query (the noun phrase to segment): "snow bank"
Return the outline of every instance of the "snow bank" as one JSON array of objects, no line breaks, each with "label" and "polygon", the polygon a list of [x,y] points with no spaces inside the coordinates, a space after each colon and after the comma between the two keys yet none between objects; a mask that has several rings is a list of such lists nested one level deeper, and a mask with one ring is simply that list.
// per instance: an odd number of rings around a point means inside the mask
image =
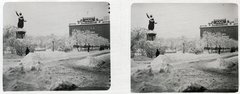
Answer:
[{"label": "snow bank", "polygon": [[22,65],[25,70],[31,70],[31,68],[37,64],[39,61],[40,63],[41,58],[39,57],[40,56],[34,53],[30,53],[27,55],[21,60],[20,65]]},{"label": "snow bank", "polygon": [[71,90],[75,90],[78,86],[77,86],[71,82],[67,81],[58,81],[52,85],[50,89],[52,91],[64,91],[69,90],[67,91]]},{"label": "snow bank", "polygon": [[218,58],[217,60],[219,63],[219,67],[223,69],[230,69],[228,70],[232,69],[237,70],[238,68],[238,56],[234,56],[236,57],[227,58],[227,59]]},{"label": "snow bank", "polygon": [[154,92],[166,92],[169,90],[165,87],[167,86],[160,85],[156,86],[149,83],[143,83],[139,86],[141,87],[137,90],[141,93],[145,93]]},{"label": "snow bank", "polygon": [[203,92],[207,90],[206,88],[199,84],[195,83],[187,83],[179,87],[178,92]]},{"label": "snow bank", "polygon": [[37,84],[33,83],[29,83],[21,81],[17,81],[11,86],[11,90],[14,91],[33,91],[39,88],[39,86]]},{"label": "snow bank", "polygon": [[65,59],[70,59],[68,58],[73,57],[81,55],[86,55],[90,54],[86,52],[81,52],[75,53],[77,52],[72,53],[68,53],[57,51],[53,52],[49,51],[43,51],[45,52],[40,52],[30,53],[23,58],[20,63],[21,66],[22,64],[25,70],[29,70],[33,67],[37,67],[38,66],[38,62],[48,62],[60,60]]},{"label": "snow bank", "polygon": [[148,67],[144,69],[138,70],[131,75],[132,80],[135,81],[139,82],[139,81],[143,82],[141,81],[149,81],[153,79],[154,75],[154,74],[150,66],[148,66]]},{"label": "snow bank", "polygon": [[183,53],[185,54],[181,53],[177,53],[175,54],[166,54],[167,58],[168,56],[170,60],[174,63],[179,62],[184,62],[182,61],[186,62],[190,62],[194,60],[197,60],[201,58],[206,58],[220,56],[217,54],[198,54],[198,55],[190,53]]},{"label": "snow bank", "polygon": [[151,67],[154,72],[160,72],[160,70],[164,70],[165,71],[164,69],[167,69],[167,65],[168,67],[170,62],[171,64],[172,62],[168,56],[164,55],[159,55],[158,57],[154,59],[151,63]]},{"label": "snow bank", "polygon": [[108,68],[110,67],[110,54],[103,54],[105,55],[95,56],[97,57],[89,56],[88,56],[84,59],[78,61],[77,64],[79,66],[93,67],[97,67]]},{"label": "snow bank", "polygon": [[198,60],[200,60],[204,58],[208,58],[219,57],[219,55],[217,54],[199,54],[199,55],[188,53],[182,54],[184,53],[178,53],[174,54],[170,54],[160,55],[154,59],[151,63],[151,66],[154,72],[159,72],[160,70],[163,71],[168,72],[166,71],[170,72],[172,68],[172,66],[170,65],[177,64],[191,62]]},{"label": "snow bank", "polygon": [[212,68],[225,69],[232,70],[230,69],[234,70],[238,70],[238,56],[233,56],[235,57],[229,57],[231,58],[224,59],[220,57],[216,60],[212,62],[207,63],[207,65],[205,66]]}]

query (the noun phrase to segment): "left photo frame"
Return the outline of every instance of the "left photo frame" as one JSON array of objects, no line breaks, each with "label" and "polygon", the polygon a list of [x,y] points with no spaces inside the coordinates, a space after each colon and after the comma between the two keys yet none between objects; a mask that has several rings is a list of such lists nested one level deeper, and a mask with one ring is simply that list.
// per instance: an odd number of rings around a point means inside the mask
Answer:
[{"label": "left photo frame", "polygon": [[67,91],[74,90],[72,91],[89,90],[108,90],[110,87],[111,71],[110,48],[110,3],[106,2],[5,2],[3,8],[3,75],[3,92],[14,91]]}]

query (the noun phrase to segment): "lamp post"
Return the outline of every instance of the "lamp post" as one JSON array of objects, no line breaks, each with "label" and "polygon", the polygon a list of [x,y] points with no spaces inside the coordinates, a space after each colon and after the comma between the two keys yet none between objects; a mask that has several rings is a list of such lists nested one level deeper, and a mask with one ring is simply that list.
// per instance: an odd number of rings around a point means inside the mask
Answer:
[{"label": "lamp post", "polygon": [[182,46],[183,44],[182,49],[183,55],[185,52],[185,47],[186,43],[185,45],[186,41],[186,40],[184,36],[183,35],[181,41],[182,39]]},{"label": "lamp post", "polygon": [[53,45],[52,50],[54,53],[54,38],[52,41],[52,47]]},{"label": "lamp post", "polygon": [[54,53],[54,36],[55,35],[51,34],[52,46],[52,50]]},{"label": "lamp post", "polygon": [[183,55],[185,52],[185,43],[183,41]]}]

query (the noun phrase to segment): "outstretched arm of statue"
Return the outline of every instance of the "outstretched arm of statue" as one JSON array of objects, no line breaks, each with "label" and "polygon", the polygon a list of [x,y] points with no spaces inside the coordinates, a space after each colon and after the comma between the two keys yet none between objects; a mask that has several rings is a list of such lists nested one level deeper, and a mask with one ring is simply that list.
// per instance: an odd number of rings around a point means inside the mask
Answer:
[{"label": "outstretched arm of statue", "polygon": [[149,19],[149,16],[146,12],[146,14]]},{"label": "outstretched arm of statue", "polygon": [[17,16],[19,16],[17,12],[18,11],[15,11]]}]

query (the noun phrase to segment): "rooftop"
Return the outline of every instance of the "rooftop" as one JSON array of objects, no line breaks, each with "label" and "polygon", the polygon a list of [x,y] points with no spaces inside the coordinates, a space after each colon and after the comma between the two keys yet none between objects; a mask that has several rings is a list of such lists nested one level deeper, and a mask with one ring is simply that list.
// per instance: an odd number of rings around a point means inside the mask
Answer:
[{"label": "rooftop", "polygon": [[104,16],[104,18],[103,19],[99,19],[94,16],[92,17],[84,17],[81,19],[76,22],[78,23],[69,23],[69,26],[86,25],[90,25],[99,24],[109,24],[110,23],[110,19],[109,16]]},{"label": "rooftop", "polygon": [[97,25],[110,24],[110,22],[104,22],[102,23],[91,23],[79,24],[73,23],[69,23],[69,26],[76,26],[89,25]]},{"label": "rooftop", "polygon": [[212,21],[207,24],[209,25],[200,25],[200,28],[213,27],[217,27],[230,26],[238,26],[238,18],[235,19],[235,21],[230,21],[225,19],[227,18],[223,19],[215,19]]}]

